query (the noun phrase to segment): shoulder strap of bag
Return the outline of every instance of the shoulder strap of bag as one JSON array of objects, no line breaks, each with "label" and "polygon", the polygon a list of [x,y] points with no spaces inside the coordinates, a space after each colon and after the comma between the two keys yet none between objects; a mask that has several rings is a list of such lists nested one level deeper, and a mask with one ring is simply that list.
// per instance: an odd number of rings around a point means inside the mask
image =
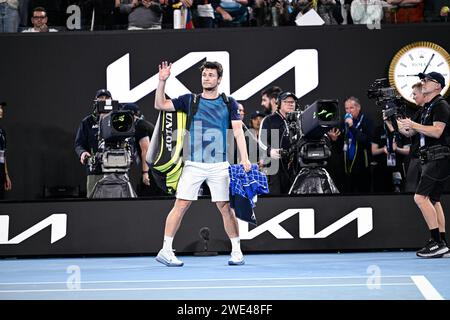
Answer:
[{"label": "shoulder strap of bag", "polygon": [[231,106],[231,102],[227,95],[225,93],[221,93],[221,96],[227,107],[229,116],[229,128],[232,128],[231,121],[231,111],[232,113]]},{"label": "shoulder strap of bag", "polygon": [[197,113],[200,100],[200,94],[192,94],[190,108],[186,124],[186,130],[189,130],[192,120],[196,113]]}]

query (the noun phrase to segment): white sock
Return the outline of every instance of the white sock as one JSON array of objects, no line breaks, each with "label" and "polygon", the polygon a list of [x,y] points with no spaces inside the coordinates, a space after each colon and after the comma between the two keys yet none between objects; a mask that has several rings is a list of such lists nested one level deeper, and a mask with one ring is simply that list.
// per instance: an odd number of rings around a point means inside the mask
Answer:
[{"label": "white sock", "polygon": [[240,238],[238,237],[234,238],[229,239],[231,240],[232,248],[232,252],[241,252],[240,242]]},{"label": "white sock", "polygon": [[174,237],[173,239],[173,237],[165,236],[164,235],[163,250],[172,251],[173,251],[172,245]]}]

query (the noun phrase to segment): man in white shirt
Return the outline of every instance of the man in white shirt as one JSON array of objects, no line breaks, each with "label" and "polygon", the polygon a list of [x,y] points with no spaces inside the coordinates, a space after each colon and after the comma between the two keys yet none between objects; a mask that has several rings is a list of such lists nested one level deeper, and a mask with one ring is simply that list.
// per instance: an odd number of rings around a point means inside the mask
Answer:
[{"label": "man in white shirt", "polygon": [[46,11],[43,7],[36,7],[33,11],[33,13],[31,19],[33,26],[32,28],[29,28],[22,31],[23,32],[57,32],[58,30],[51,28],[50,29],[47,25],[48,19]]}]

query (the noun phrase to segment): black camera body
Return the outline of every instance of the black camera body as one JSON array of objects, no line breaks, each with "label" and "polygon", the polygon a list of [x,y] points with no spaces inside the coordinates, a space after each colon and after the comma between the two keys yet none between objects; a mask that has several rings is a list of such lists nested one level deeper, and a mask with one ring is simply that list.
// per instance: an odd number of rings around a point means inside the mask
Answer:
[{"label": "black camera body", "polygon": [[331,155],[331,150],[328,139],[324,136],[330,129],[339,125],[339,109],[337,100],[318,100],[306,107],[304,111],[296,111],[288,113],[286,117],[288,124],[291,147],[289,150],[282,150],[281,156],[288,156],[292,155],[296,156],[302,167],[309,166],[321,166],[326,165],[326,161]]},{"label": "black camera body", "polygon": [[95,100],[94,103],[94,113],[98,115],[108,113],[114,111],[118,111],[119,109],[119,102],[116,100],[108,99],[106,100]]},{"label": "black camera body", "polygon": [[384,117],[391,121],[394,128],[395,132],[399,133],[398,132],[397,118],[404,118],[406,115],[406,103],[398,93],[395,88],[391,87],[386,77],[380,79],[376,79],[369,87],[367,91],[367,95],[369,99],[374,99],[379,107],[383,108]]},{"label": "black camera body", "polygon": [[89,165],[93,167],[101,166],[102,173],[126,173],[130,169],[132,162],[132,148],[135,131],[135,121],[133,113],[128,110],[119,110],[119,105],[118,101],[112,100],[96,101],[95,106],[98,117],[98,125],[99,129],[98,136],[98,151],[90,160]]}]

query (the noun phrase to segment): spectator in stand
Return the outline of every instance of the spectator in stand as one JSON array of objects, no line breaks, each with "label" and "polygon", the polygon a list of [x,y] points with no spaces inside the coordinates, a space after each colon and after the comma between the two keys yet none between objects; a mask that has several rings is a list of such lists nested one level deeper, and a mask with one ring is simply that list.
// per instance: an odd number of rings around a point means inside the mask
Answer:
[{"label": "spectator in stand", "polygon": [[219,27],[240,27],[249,25],[249,0],[212,0],[212,5],[215,11],[216,20]]},{"label": "spectator in stand", "polygon": [[[48,18],[47,24],[54,27],[60,31],[60,27],[65,27],[66,23],[66,10],[69,4],[70,0],[27,0],[28,4],[26,8],[28,12],[28,17],[32,18],[34,8],[41,7],[45,8],[46,13]],[[22,21],[21,23],[29,27],[31,26],[30,21]],[[92,2],[93,0],[85,1],[79,0],[77,3],[87,2],[88,3]],[[20,8],[26,9],[21,4]],[[111,1],[113,0],[105,0],[105,2]],[[19,0],[20,4],[23,0]],[[101,0],[94,0],[99,2]]]},{"label": "spectator in stand", "polygon": [[33,10],[33,13],[31,19],[33,26],[32,28],[29,28],[22,31],[23,32],[57,32],[58,30],[51,28],[49,28],[47,24],[48,20],[47,14],[45,9],[42,7],[38,7]]},{"label": "spectator in stand", "polygon": [[19,8],[19,0],[0,0],[0,33],[9,32],[9,33],[18,31],[19,24],[20,20],[18,6]]},{"label": "spectator in stand", "polygon": [[424,18],[424,0],[386,0],[388,4],[396,6],[391,12],[395,15],[393,20],[391,16],[391,22],[398,23],[416,23],[423,22]]},{"label": "spectator in stand", "polygon": [[341,23],[342,23],[343,19],[341,14],[340,11],[340,6],[338,6],[335,0],[319,0],[318,3],[317,9],[318,13],[320,16],[324,21],[326,25],[335,25]]},{"label": "spectator in stand", "polygon": [[121,12],[128,14],[128,30],[161,29],[162,15],[162,10],[161,6],[159,2],[155,0],[115,0],[115,6],[119,8]]},{"label": "spectator in stand", "polygon": [[381,21],[383,17],[383,11],[382,2],[379,0],[353,0],[351,7],[351,16],[354,24],[379,25],[380,25]]},{"label": "spectator in stand", "polygon": [[165,29],[173,29],[174,27],[174,11],[183,7],[186,8],[191,8],[194,0],[159,0],[162,10],[162,28]]},{"label": "spectator in stand", "polygon": [[211,3],[211,0],[195,0],[192,7],[192,11],[193,21],[195,28],[214,28],[215,19],[214,10]]},{"label": "spectator in stand", "polygon": [[449,21],[448,16],[450,4],[450,0],[427,0],[424,4],[425,8],[424,9],[424,18],[426,22],[447,22]]}]

